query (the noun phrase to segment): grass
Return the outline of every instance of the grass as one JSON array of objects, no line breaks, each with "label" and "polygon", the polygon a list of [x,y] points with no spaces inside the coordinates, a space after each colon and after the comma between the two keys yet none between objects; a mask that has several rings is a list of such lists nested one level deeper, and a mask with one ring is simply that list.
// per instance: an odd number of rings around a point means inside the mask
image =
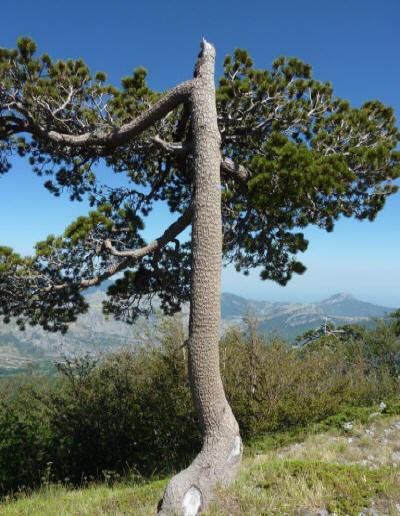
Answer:
[{"label": "grass", "polygon": [[323,510],[340,515],[358,515],[363,509],[378,506],[382,508],[396,510],[394,497],[400,488],[400,484],[397,472],[390,468],[371,469],[356,465],[345,465],[306,460],[265,460],[246,468],[232,489],[219,492],[218,501],[210,510],[209,515],[276,515],[315,514]]},{"label": "grass", "polygon": [[97,485],[81,489],[72,490],[62,486],[52,485],[43,487],[32,495],[23,495],[16,500],[0,506],[0,514],[6,516],[78,516],[111,515],[116,516],[129,514],[143,516],[155,514],[155,509],[164,489],[166,481],[155,481],[147,484],[137,485],[124,484],[112,487],[105,485]]},{"label": "grass", "polygon": [[305,427],[298,426],[286,431],[279,431],[253,439],[250,443],[246,443],[245,451],[247,456],[252,456],[278,449],[293,443],[302,442],[310,436],[317,434],[322,434],[333,430],[343,432],[343,425],[347,422],[351,421],[357,425],[367,425],[371,420],[371,414],[377,414],[385,416],[400,415],[400,400],[389,400],[388,407],[384,414],[379,414],[377,407],[362,406],[362,407],[347,406],[342,407],[340,412],[334,415],[328,417],[322,421],[311,424]]},{"label": "grass", "polygon": [[270,439],[266,441],[262,452],[254,452],[245,460],[241,474],[232,487],[218,490],[217,500],[209,510],[207,514],[215,516],[230,515],[309,515],[318,514],[324,510],[331,514],[342,515],[358,515],[364,511],[374,509],[376,514],[400,515],[400,417],[378,416],[366,424],[355,423],[350,431],[332,428],[324,433],[312,433],[301,442],[287,444],[292,439],[286,439],[286,446],[275,448]]},{"label": "grass", "polygon": [[[363,410],[359,412],[346,412],[317,426],[265,437],[254,442],[248,448],[241,472],[235,483],[229,489],[218,488],[216,500],[204,514],[209,516],[248,515],[312,515],[324,510],[332,514],[353,516],[372,509],[378,514],[400,515],[400,417],[385,415],[368,418],[368,414]],[[133,485],[124,483],[110,487],[103,485],[94,485],[86,488],[73,490],[63,486],[47,485],[30,495],[21,493],[16,500],[5,501],[0,507],[0,515],[52,516],[57,515],[73,516],[94,515],[114,516],[123,515],[153,515],[166,483],[165,480]],[[345,421],[353,421],[353,426],[348,432],[342,428]]]}]

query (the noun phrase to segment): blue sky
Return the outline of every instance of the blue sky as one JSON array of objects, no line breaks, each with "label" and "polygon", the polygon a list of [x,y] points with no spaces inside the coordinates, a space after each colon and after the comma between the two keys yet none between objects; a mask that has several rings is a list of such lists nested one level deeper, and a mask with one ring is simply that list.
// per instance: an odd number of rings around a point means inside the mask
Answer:
[{"label": "blue sky", "polygon": [[[269,67],[273,59],[280,55],[296,56],[313,65],[315,78],[332,81],[336,95],[349,99],[356,106],[368,99],[377,98],[394,107],[398,118],[400,114],[399,86],[400,82],[398,23],[400,16],[400,0],[375,1],[371,0],[311,0],[278,2],[225,0],[132,2],[127,0],[70,0],[66,3],[43,0],[15,2],[8,0],[2,2],[0,25],[0,47],[13,47],[18,36],[29,35],[37,41],[40,52],[48,52],[53,58],[83,57],[93,70],[105,70],[113,83],[142,64],[149,70],[149,82],[154,89],[163,90],[191,77],[202,35],[216,45],[219,71],[225,54],[238,47],[247,48],[259,67]],[[375,223],[341,220],[331,235],[312,227],[305,232],[311,244],[302,258],[308,269],[303,276],[294,278],[285,288],[260,280],[257,271],[245,278],[229,269],[223,272],[223,290],[253,298],[286,301],[314,301],[340,291],[350,292],[362,299],[391,306],[400,306],[400,240],[399,235],[400,193],[391,198]],[[23,253],[30,253],[35,242],[50,233],[60,233],[76,216],[87,212],[87,205],[52,197],[43,187],[24,161],[16,158],[12,172],[0,178],[0,244],[9,245]],[[153,214],[147,225],[146,233],[149,238],[157,235],[166,219],[165,210],[159,209]]]}]

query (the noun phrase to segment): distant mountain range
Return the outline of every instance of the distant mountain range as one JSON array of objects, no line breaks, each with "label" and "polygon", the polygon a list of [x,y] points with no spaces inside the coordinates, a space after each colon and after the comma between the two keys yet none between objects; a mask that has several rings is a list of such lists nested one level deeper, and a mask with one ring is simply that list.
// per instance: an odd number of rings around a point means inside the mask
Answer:
[{"label": "distant mountain range", "polygon": [[[106,320],[102,313],[101,306],[104,295],[104,288],[89,290],[87,296],[91,309],[71,325],[66,335],[48,333],[37,327],[28,327],[23,333],[13,324],[0,323],[0,375],[14,372],[25,368],[29,365],[49,363],[64,354],[78,354],[84,352],[98,353],[110,351],[125,346],[134,346],[145,332],[146,321],[140,320],[133,326],[110,319]],[[278,335],[288,340],[292,340],[306,330],[319,327],[326,319],[336,324],[369,324],[372,318],[381,318],[395,309],[361,301],[349,294],[341,293],[316,303],[287,303],[250,300],[230,293],[223,293],[221,302],[222,322],[221,331],[232,325],[243,325],[243,315],[249,313],[256,318],[260,332]],[[183,310],[183,317],[187,319],[188,309],[187,305]]]},{"label": "distant mountain range", "polygon": [[224,324],[241,324],[243,315],[246,311],[251,313],[258,322],[259,331],[263,333],[275,334],[291,341],[297,336],[310,329],[317,328],[327,320],[337,325],[346,324],[369,324],[373,318],[381,318],[395,309],[361,301],[347,293],[339,293],[317,303],[294,303],[258,301],[250,300],[228,293],[223,293],[221,307]]}]

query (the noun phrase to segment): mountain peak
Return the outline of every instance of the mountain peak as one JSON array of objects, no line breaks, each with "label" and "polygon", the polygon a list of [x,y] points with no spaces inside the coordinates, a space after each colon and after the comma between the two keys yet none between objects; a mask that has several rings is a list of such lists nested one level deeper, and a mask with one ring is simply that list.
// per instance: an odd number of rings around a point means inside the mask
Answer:
[{"label": "mountain peak", "polygon": [[327,304],[339,303],[345,301],[353,301],[357,299],[351,294],[346,292],[341,292],[336,294],[335,294],[326,299],[322,301],[322,303]]}]

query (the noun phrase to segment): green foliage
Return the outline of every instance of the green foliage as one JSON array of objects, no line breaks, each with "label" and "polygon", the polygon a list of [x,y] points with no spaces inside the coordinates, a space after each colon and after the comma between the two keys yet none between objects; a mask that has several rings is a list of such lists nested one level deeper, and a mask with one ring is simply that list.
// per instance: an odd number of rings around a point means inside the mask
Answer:
[{"label": "green foliage", "polygon": [[334,96],[331,84],[313,80],[310,66],[294,58],[278,58],[270,71],[256,69],[246,50],[236,50],[233,57],[229,56],[225,59],[224,72],[218,92],[218,108],[223,154],[247,168],[250,177],[241,185],[226,181],[224,194],[225,252],[227,259],[233,262],[238,270],[244,271],[257,266],[262,266],[261,279],[273,279],[284,286],[294,273],[303,273],[305,268],[293,255],[305,251],[308,243],[297,229],[312,224],[331,232],[336,221],[341,216],[373,220],[384,204],[387,196],[398,190],[392,180],[400,176],[400,155],[396,148],[399,137],[392,109],[376,101],[367,102],[359,109],[351,108],[348,102]]},{"label": "green foliage", "polygon": [[[183,213],[193,201],[193,157],[190,147],[193,136],[188,108],[184,103],[128,142],[107,144],[100,137],[112,134],[153,106],[161,95],[148,87],[146,69],[138,68],[121,80],[121,88],[106,84],[106,74],[99,72],[92,75],[83,60],[54,61],[46,54],[37,56],[35,43],[28,38],[20,38],[15,49],[0,49],[0,174],[10,170],[9,156],[13,153],[28,157],[34,172],[45,179],[45,186],[56,196],[67,190],[74,201],[88,198],[94,211],[70,224],[62,240],[52,237],[37,247],[37,257],[26,272],[27,281],[10,284],[3,267],[0,271],[0,285],[3,291],[33,292],[33,309],[24,309],[23,296],[3,296],[2,305],[7,305],[7,315],[34,322],[43,321],[44,327],[63,331],[85,306],[77,291],[91,279],[96,282],[110,276],[117,259],[105,250],[105,242],[110,240],[118,251],[126,251],[142,245],[143,220],[158,202],[165,202],[172,212]],[[261,277],[285,285],[294,274],[302,274],[306,269],[296,255],[309,246],[301,230],[311,224],[331,232],[340,216],[373,220],[384,205],[386,198],[397,190],[395,181],[400,172],[399,134],[392,109],[375,100],[356,108],[334,95],[332,85],[314,80],[311,67],[295,58],[278,57],[269,69],[257,69],[247,51],[239,49],[225,59],[223,75],[217,90],[217,107],[222,156],[245,168],[246,174],[240,179],[228,173],[222,175],[223,252],[225,261],[246,274],[251,268],[261,267]],[[159,256],[140,263],[119,259],[119,270],[134,269],[134,274],[117,283],[105,308],[107,312],[132,322],[138,313],[147,312],[140,300],[159,294],[166,313],[177,311],[189,291],[190,247],[173,243]],[[101,161],[116,173],[125,173],[124,187],[101,185],[96,176],[96,167]],[[50,133],[79,136],[92,135],[92,143],[72,146],[48,137]],[[174,153],[153,143],[156,136],[171,144],[182,142],[188,150],[187,154]],[[68,284],[66,295],[60,287],[39,301],[37,291],[64,283]],[[39,306],[52,314],[39,316]],[[127,314],[125,307],[130,305],[135,307]],[[66,307],[67,303],[76,303],[76,308]],[[179,263],[183,264],[184,273],[180,274]]]},{"label": "green foliage", "polygon": [[1,494],[18,489],[25,489],[33,485],[39,485],[42,481],[42,475],[46,468],[46,463],[49,459],[48,448],[49,429],[46,423],[46,410],[44,405],[37,400],[38,393],[42,392],[43,385],[41,381],[27,381],[23,382],[2,380],[1,390],[2,398],[0,402],[0,490]]},{"label": "green foliage", "polygon": [[196,423],[187,381],[186,366],[182,344],[184,336],[180,327],[167,322],[161,326],[161,344],[156,337],[149,347],[145,345],[134,352],[126,350],[107,356],[100,363],[89,357],[66,361],[58,365],[58,379],[50,378],[38,387],[34,381],[21,389],[19,379],[0,382],[3,400],[0,412],[0,493],[4,493],[40,484],[47,467],[50,463],[49,480],[78,484],[91,480],[130,474],[151,476],[171,471],[187,463],[200,444],[200,436]]},{"label": "green foliage", "polygon": [[[27,323],[33,326],[40,324],[45,330],[66,332],[68,323],[76,319],[77,314],[86,312],[88,305],[75,285],[61,274],[66,271],[56,268],[47,262],[47,258],[56,250],[61,250],[62,239],[50,235],[45,242],[40,242],[37,246],[37,258],[23,258],[8,247],[0,247],[0,314],[3,318],[3,323],[9,323],[12,316],[16,318],[16,322],[22,331]],[[47,288],[47,277],[51,277],[61,283],[68,282],[62,290]],[[27,299],[27,292],[31,293]],[[60,262],[64,258],[60,257]]]},{"label": "green foliage", "polygon": [[[328,511],[340,515],[351,515],[373,510],[380,514],[395,514],[400,500],[399,484],[400,478],[398,467],[380,465],[381,461],[390,461],[391,452],[396,450],[396,436],[392,434],[397,421],[385,417],[361,427],[357,425],[351,440],[335,431],[324,432],[314,436],[298,435],[297,445],[288,447],[288,441],[283,441],[277,450],[263,445],[269,439],[265,436],[259,440],[260,448],[244,461],[239,475],[233,485],[227,488],[217,487],[215,500],[205,512],[207,516],[254,514],[278,515]],[[106,482],[98,483],[72,490],[68,485],[45,484],[33,493],[20,493],[16,499],[7,500],[2,506],[2,513],[8,516],[24,514],[41,515],[91,513],[114,516],[116,512],[147,516],[154,513],[154,509],[165,488],[166,480],[145,482],[129,477],[112,484],[111,489]],[[374,458],[374,467],[352,463],[372,453]],[[375,437],[369,436],[372,430]]]},{"label": "green foliage", "polygon": [[65,363],[60,366],[61,373],[67,380],[62,391],[54,393],[44,400],[49,409],[49,424],[52,436],[52,446],[55,451],[53,468],[59,478],[68,477],[73,483],[79,483],[83,475],[89,478],[98,478],[101,472],[110,471],[127,474],[131,470],[147,476],[173,470],[187,461],[199,444],[199,436],[196,426],[190,396],[185,377],[185,366],[181,356],[182,352],[172,339],[177,336],[166,334],[163,349],[142,350],[135,353],[123,352],[110,356],[96,366],[91,360]]},{"label": "green foliage", "polygon": [[[107,290],[108,297],[103,303],[103,313],[111,314],[118,320],[123,320],[128,323],[133,324],[139,315],[150,315],[153,309],[152,302],[154,297],[158,296],[163,314],[172,315],[181,310],[182,304],[190,300],[190,272],[191,268],[190,246],[187,242],[177,248],[166,248],[163,253],[156,253],[154,257],[144,258],[136,271],[125,271],[123,277],[118,279]],[[147,305],[141,301],[144,297],[147,301]]]},{"label": "green foliage", "polygon": [[297,338],[297,342],[305,344],[305,349],[309,351],[311,350],[328,349],[335,352],[340,346],[350,361],[354,361],[358,356],[362,356],[367,368],[374,368],[387,369],[392,375],[400,375],[400,347],[397,316],[395,311],[387,321],[383,320],[378,320],[371,330],[358,325],[344,325],[336,328],[334,324],[330,323],[315,330],[311,330],[302,335]]},{"label": "green foliage", "polygon": [[[96,190],[96,176],[94,168],[103,154],[97,148],[95,152],[81,148],[75,153],[62,145],[58,146],[48,142],[35,132],[28,136],[19,136],[19,133],[30,133],[29,120],[46,129],[51,125],[54,131],[73,134],[115,127],[122,124],[136,116],[158,98],[158,94],[152,92],[146,85],[146,71],[142,68],[136,69],[131,77],[123,78],[121,90],[106,84],[106,73],[98,72],[92,76],[87,66],[82,59],[53,61],[47,54],[36,56],[36,45],[30,38],[19,38],[16,49],[0,49],[0,173],[6,172],[11,168],[7,157],[13,151],[17,151],[21,156],[29,155],[29,160],[35,173],[40,177],[53,176],[45,181],[45,186],[54,194],[58,196],[65,189],[71,190],[71,200],[82,200],[84,195],[90,192],[95,204],[94,194],[102,194]],[[120,161],[119,157],[115,157],[115,161]]]},{"label": "green foliage", "polygon": [[[20,488],[38,485],[47,474],[49,480],[77,484],[96,479],[116,479],[129,473],[146,477],[168,473],[187,464],[201,445],[187,379],[185,335],[180,323],[172,318],[153,328],[136,351],[122,350],[97,361],[89,357],[65,361],[58,365],[58,376],[47,379],[37,376],[21,383],[21,378],[0,381],[1,404],[0,409],[0,490],[3,494]],[[345,421],[366,421],[373,408],[366,408],[386,400],[388,413],[399,413],[399,407],[392,400],[400,395],[397,371],[387,366],[391,359],[386,353],[392,346],[393,331],[389,325],[386,334],[382,328],[366,330],[362,341],[341,341],[334,339],[326,346],[323,339],[303,348],[292,348],[279,341],[266,341],[257,334],[254,323],[249,319],[247,332],[231,331],[220,341],[220,355],[222,373],[229,401],[241,427],[241,431],[246,443],[253,442],[249,452],[289,443],[305,434],[333,428],[340,429]],[[371,342],[381,336],[374,346]]]},{"label": "green foliage", "polygon": [[[343,405],[378,403],[380,396],[393,397],[398,391],[396,369],[390,366],[392,355],[388,356],[387,350],[394,346],[399,352],[399,342],[393,344],[393,333],[389,328],[383,335],[381,329],[367,332],[363,341],[356,342],[349,340],[345,342],[331,338],[327,347],[323,342],[302,348],[291,347],[278,341],[267,344],[259,338],[244,339],[235,333],[228,333],[221,343],[222,351],[222,367],[229,363],[229,368],[223,369],[227,393],[243,434],[247,438],[268,432],[310,425],[338,412]],[[375,356],[371,353],[372,340],[382,334],[374,347]]]},{"label": "green foliage", "polygon": [[17,253],[13,252],[12,248],[4,246],[0,246],[0,272],[4,274],[4,273],[9,272],[12,268],[19,270],[18,267],[23,265],[24,261],[22,257]]},{"label": "green foliage", "polygon": [[393,325],[396,336],[400,337],[400,309],[392,313],[390,316],[393,321]]}]

